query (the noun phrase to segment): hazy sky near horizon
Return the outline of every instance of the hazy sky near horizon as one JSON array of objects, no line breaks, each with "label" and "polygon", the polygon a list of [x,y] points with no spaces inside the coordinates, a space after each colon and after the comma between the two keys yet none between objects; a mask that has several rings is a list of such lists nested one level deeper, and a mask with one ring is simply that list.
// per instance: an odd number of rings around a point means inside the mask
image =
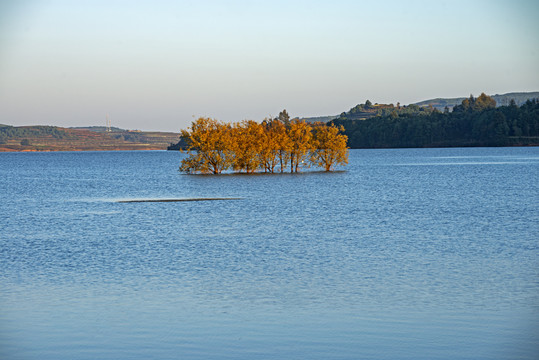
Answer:
[{"label": "hazy sky near horizon", "polygon": [[293,116],[315,116],[339,114],[368,99],[375,103],[411,103],[435,97],[449,97],[539,90],[539,1],[347,1],[343,0],[323,1],[163,1],[76,1],[66,0],[32,1],[0,0],[0,123],[19,126],[34,124],[65,126],[104,125],[108,113],[113,126],[130,129],[176,131],[188,126],[194,117],[207,116],[226,121],[249,119],[258,121],[285,108]]}]

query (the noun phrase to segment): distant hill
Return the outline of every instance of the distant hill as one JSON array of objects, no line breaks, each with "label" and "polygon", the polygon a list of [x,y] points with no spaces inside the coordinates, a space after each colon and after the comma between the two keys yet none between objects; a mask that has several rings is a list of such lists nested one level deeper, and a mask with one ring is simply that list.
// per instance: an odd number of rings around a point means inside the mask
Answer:
[{"label": "distant hill", "polygon": [[338,119],[344,119],[365,120],[377,116],[386,116],[395,113],[396,115],[405,114],[413,114],[421,112],[425,114],[431,113],[433,109],[427,106],[419,106],[415,104],[405,105],[401,106],[400,104],[395,105],[391,104],[379,104],[377,103],[373,104],[368,100],[363,104],[359,104],[352,108],[347,112],[343,112],[339,115],[329,116],[324,116],[305,118],[301,118],[299,119],[310,123],[317,122],[322,122],[326,123]]},{"label": "distant hill", "polygon": [[99,150],[165,150],[172,143],[176,143],[179,137],[178,133],[136,131],[113,128],[109,133],[103,126],[101,131],[99,127],[77,128],[65,128],[50,126],[24,126],[18,127],[6,125],[0,125],[0,151],[76,151]]},{"label": "distant hill", "polygon": [[[404,109],[408,108],[412,105],[416,105],[420,108],[429,109],[431,106],[436,109],[443,112],[446,106],[451,111],[454,106],[461,104],[466,97],[460,97],[458,98],[439,98],[421,101],[413,104],[394,107],[392,104],[375,104],[369,109],[365,110],[365,105],[361,106],[363,104],[357,105],[346,112],[341,113],[340,115],[311,117],[305,117],[300,119],[310,123],[315,122],[328,122],[343,116],[355,119],[367,119],[376,116],[384,116],[388,114],[389,109]],[[505,106],[509,105],[511,100],[515,100],[516,105],[520,106],[528,100],[539,99],[539,92],[515,92],[498,95],[492,95],[498,106]],[[417,108],[412,107],[413,110],[417,110]]]},{"label": "distant hill", "polygon": [[395,118],[401,115],[415,116],[416,115],[428,115],[435,111],[434,108],[425,106],[419,106],[415,104],[405,105],[401,106],[398,102],[396,106],[392,104],[379,104],[377,103],[373,104],[368,100],[363,104],[359,104],[352,108],[348,112],[344,112],[331,121],[348,120],[365,120],[376,117],[383,117],[390,116]]},{"label": "distant hill", "polygon": [[493,98],[481,93],[479,97],[464,98],[459,105],[453,107],[452,111],[438,111],[431,106],[423,107],[413,104],[399,108],[407,110],[405,112],[393,110],[389,114],[370,118],[356,117],[357,112],[362,114],[366,105],[359,105],[333,121],[333,123],[344,128],[344,133],[348,138],[348,147],[353,148],[385,148],[428,147],[483,146],[539,146],[539,100],[534,99],[526,102],[519,107],[516,103],[506,106],[498,106]]},{"label": "distant hill", "polygon": [[[83,130],[88,130],[90,131],[103,133],[107,132],[107,128],[104,126],[90,126],[86,127],[70,127],[70,129]],[[111,132],[117,132],[134,131],[132,130],[128,130],[115,127],[112,127],[110,128]]]},{"label": "distant hill", "polygon": [[[528,100],[539,99],[539,92],[513,92],[513,93],[490,95],[496,102],[497,106],[505,106],[509,105],[511,100],[514,100],[517,106],[524,104]],[[438,110],[443,111],[446,106],[451,110],[455,106],[461,104],[466,97],[461,97],[457,98],[439,98],[427,100],[415,103],[416,105],[425,107],[432,106]]]}]

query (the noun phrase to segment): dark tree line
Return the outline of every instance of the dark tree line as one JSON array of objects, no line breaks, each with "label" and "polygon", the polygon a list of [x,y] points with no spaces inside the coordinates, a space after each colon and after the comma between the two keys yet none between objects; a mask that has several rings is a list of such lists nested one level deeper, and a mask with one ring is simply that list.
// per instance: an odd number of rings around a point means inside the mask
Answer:
[{"label": "dark tree line", "polygon": [[49,135],[55,138],[61,139],[67,136],[65,131],[53,126],[41,126],[21,127],[17,127],[6,125],[0,125],[0,136],[6,139],[15,138],[27,137],[44,136]]},{"label": "dark tree line", "polygon": [[496,107],[496,101],[482,93],[477,99],[471,96],[459,105],[455,106],[452,112],[447,111],[442,112],[435,110],[428,114],[410,114],[404,113],[373,117],[365,120],[350,120],[343,116],[331,121],[336,125],[345,127],[344,134],[348,136],[348,147],[353,148],[389,148],[412,147],[491,146],[539,145],[539,103],[537,99],[529,100],[519,107],[512,101],[509,106]]}]

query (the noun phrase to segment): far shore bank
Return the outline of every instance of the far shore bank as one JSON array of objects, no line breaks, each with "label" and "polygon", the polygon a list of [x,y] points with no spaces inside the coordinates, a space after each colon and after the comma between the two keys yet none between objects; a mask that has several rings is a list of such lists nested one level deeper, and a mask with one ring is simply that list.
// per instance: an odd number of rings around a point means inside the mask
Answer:
[{"label": "far shore bank", "polygon": [[20,149],[8,147],[0,147],[0,152],[27,152],[25,153],[34,152],[62,152],[71,151],[75,152],[94,151],[140,151],[163,150],[167,150],[166,148],[160,147],[137,147],[115,148],[61,148],[49,149],[51,148],[45,149]]},{"label": "far shore bank", "polygon": [[[17,149],[4,147],[0,147],[0,153],[4,152],[9,153],[17,152],[24,153],[49,152],[74,152],[97,151],[161,151],[159,150],[176,151],[180,150],[172,150],[161,147],[141,147],[119,148],[70,148],[48,149]],[[385,149],[387,150],[392,149],[425,149],[429,148],[433,149],[440,148],[487,148],[510,147],[538,147],[539,144],[516,145],[506,146],[486,146],[464,145],[460,144],[453,146],[443,146],[421,147],[381,147],[371,148],[373,147],[350,148],[350,150]]]}]

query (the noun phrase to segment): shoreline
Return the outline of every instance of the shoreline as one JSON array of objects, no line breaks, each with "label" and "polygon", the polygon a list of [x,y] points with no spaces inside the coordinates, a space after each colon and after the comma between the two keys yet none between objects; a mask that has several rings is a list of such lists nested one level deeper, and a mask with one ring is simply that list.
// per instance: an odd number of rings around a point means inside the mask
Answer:
[{"label": "shoreline", "polygon": [[[68,152],[115,151],[175,151],[180,152],[180,150],[171,150],[161,147],[140,147],[116,148],[112,149],[108,148],[93,148],[83,149],[79,148],[73,149],[64,148],[60,149],[16,149],[0,147],[0,153],[32,153],[55,152]],[[459,148],[505,148],[532,147],[538,147],[539,144],[513,145],[493,146],[477,145],[465,145],[459,144],[453,146],[449,145],[445,146],[410,147],[367,147],[349,148],[349,150],[360,150],[389,149],[426,149]]]},{"label": "shoreline", "polygon": [[123,148],[119,147],[115,148],[74,148],[40,149],[17,149],[2,147],[0,147],[0,153],[4,152],[8,153],[9,152],[67,152],[71,151],[75,152],[94,151],[140,151],[163,150],[167,150],[166,147],[158,146],[149,146],[147,147],[129,147]]}]

